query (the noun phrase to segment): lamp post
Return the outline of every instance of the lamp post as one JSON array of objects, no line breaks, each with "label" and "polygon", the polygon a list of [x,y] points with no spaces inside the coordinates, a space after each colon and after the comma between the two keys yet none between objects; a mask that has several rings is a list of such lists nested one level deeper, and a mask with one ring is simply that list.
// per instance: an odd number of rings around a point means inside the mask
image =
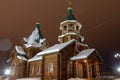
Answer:
[{"label": "lamp post", "polygon": [[118,59],[119,57],[120,59],[120,53],[117,53],[113,56]]},{"label": "lamp post", "polygon": [[120,77],[119,74],[120,76],[120,53],[116,53],[114,56],[116,64],[117,64],[117,68],[116,69],[117,73],[117,77]]}]

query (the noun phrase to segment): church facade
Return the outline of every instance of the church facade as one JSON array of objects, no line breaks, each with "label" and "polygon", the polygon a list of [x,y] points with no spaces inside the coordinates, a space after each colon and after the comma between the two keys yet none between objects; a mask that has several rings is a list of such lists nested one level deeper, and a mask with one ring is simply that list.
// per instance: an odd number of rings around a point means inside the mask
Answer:
[{"label": "church facade", "polygon": [[36,29],[34,30],[29,38],[24,38],[22,42],[22,46],[15,46],[15,48],[12,53],[11,56],[10,61],[9,59],[10,65],[11,73],[10,77],[13,78],[33,77],[39,77],[43,80],[67,80],[71,78],[82,78],[88,80],[100,80],[100,76],[99,65],[100,64],[102,63],[102,59],[98,52],[93,48],[89,48],[89,46],[88,45],[83,43],[84,39],[84,37],[80,35],[80,31],[82,27],[82,26],[75,18],[72,11],[72,6],[68,7],[68,11],[67,15],[66,20],[60,23],[60,29],[62,32],[62,34],[58,36],[58,41],[61,42],[50,47],[48,47],[48,43],[46,39],[44,38],[43,37],[39,26],[41,25],[38,23],[36,23]]},{"label": "church facade", "polygon": [[16,45],[12,52],[11,51],[11,56],[7,62],[10,64],[9,70],[10,68],[11,72],[9,76],[11,79],[11,80],[19,78],[27,77],[28,76],[29,66],[27,61],[34,56],[39,52],[47,48],[49,45],[46,39],[45,38],[44,39],[40,30],[40,23],[36,22],[36,26],[34,31],[32,33],[27,39],[25,36],[21,42],[21,45],[19,46]]}]

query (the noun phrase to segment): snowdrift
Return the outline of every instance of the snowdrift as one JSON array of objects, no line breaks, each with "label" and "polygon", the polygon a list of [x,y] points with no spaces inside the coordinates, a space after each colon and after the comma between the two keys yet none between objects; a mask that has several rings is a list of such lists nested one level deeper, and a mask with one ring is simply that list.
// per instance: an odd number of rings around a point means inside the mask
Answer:
[{"label": "snowdrift", "polygon": [[85,80],[87,79],[77,78],[71,78],[69,79],[67,80]]},{"label": "snowdrift", "polygon": [[39,78],[22,78],[20,79],[15,79],[18,80],[42,80]]}]

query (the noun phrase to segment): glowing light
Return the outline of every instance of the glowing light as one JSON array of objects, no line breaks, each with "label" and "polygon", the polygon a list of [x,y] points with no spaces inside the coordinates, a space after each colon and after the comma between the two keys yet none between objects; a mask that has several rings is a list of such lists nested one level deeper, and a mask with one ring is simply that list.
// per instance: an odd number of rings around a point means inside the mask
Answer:
[{"label": "glowing light", "polygon": [[84,63],[88,62],[86,61],[88,60],[84,60]]},{"label": "glowing light", "polygon": [[6,69],[5,71],[5,75],[9,75],[11,71],[9,70],[11,69]]},{"label": "glowing light", "polygon": [[118,53],[117,53],[113,56],[116,58],[120,58],[120,54]]},{"label": "glowing light", "polygon": [[117,68],[118,72],[120,72],[120,67]]}]

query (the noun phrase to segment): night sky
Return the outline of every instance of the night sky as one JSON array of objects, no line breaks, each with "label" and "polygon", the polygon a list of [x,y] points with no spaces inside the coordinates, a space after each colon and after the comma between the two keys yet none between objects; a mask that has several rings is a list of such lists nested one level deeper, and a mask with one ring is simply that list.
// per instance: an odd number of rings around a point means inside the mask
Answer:
[{"label": "night sky", "polygon": [[[0,66],[4,66],[3,62],[5,62],[8,58],[11,52],[15,45],[20,45],[20,43],[23,37],[28,37],[34,29],[35,27],[35,22],[38,21],[41,23],[41,29],[43,36],[47,39],[51,46],[59,42],[57,40],[58,37],[61,33],[60,29],[59,31],[60,22],[64,21],[67,14],[67,9],[69,0],[42,0],[1,0],[0,3],[0,60],[1,58]],[[120,52],[120,0],[71,0],[73,7],[73,13],[75,17],[83,26],[81,30],[81,35],[85,37],[85,39],[84,43],[86,43],[92,48],[96,48],[97,50],[103,58],[105,66],[107,66],[107,70],[114,67],[114,56],[113,56],[116,52]]]}]

